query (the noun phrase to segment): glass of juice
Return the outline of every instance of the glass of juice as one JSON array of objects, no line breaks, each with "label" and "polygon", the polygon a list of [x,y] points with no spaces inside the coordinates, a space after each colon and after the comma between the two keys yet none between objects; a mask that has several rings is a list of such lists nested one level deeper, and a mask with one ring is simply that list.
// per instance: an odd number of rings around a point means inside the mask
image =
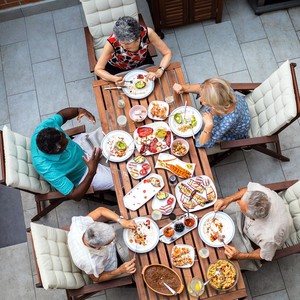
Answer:
[{"label": "glass of juice", "polygon": [[189,295],[193,296],[194,297],[198,297],[202,295],[204,291],[205,287],[204,288],[203,282],[200,278],[196,277],[192,278],[190,282],[189,282],[187,287]]}]

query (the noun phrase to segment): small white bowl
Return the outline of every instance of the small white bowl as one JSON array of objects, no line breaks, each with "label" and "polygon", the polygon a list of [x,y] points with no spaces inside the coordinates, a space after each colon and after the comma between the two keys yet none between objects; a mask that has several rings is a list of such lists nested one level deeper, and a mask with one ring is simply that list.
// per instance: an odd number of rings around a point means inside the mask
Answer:
[{"label": "small white bowl", "polygon": [[[181,157],[187,154],[189,150],[189,146],[188,142],[185,139],[179,138],[177,139],[176,139],[172,142],[171,147],[171,153],[176,156]],[[185,147],[185,151],[181,153],[175,152],[174,151],[174,146],[178,144],[179,143],[181,143],[182,146]]]},{"label": "small white bowl", "polygon": [[147,110],[144,106],[140,105],[134,105],[129,111],[129,115],[131,119],[135,122],[140,122],[144,121],[147,116]]}]

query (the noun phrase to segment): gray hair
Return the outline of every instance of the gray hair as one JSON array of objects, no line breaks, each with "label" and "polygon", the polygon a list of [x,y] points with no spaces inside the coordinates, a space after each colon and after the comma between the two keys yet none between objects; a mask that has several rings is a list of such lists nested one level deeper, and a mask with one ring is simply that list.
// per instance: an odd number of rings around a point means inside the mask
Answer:
[{"label": "gray hair", "polygon": [[123,16],[125,17],[122,17],[117,20],[113,29],[113,31],[118,41],[122,42],[129,43],[136,41],[140,36],[141,29],[137,21],[133,18],[128,16]]},{"label": "gray hair", "polygon": [[247,208],[245,215],[249,217],[249,218],[258,219],[263,218],[267,216],[271,207],[271,204],[268,197],[264,192],[258,191],[254,191],[252,192],[246,192],[242,199],[242,201],[246,204]]},{"label": "gray hair", "polygon": [[109,225],[105,223],[101,222],[95,222],[89,226],[86,230],[84,234],[85,239],[91,246],[96,247],[105,245],[112,241],[115,237],[115,232],[113,228]]}]

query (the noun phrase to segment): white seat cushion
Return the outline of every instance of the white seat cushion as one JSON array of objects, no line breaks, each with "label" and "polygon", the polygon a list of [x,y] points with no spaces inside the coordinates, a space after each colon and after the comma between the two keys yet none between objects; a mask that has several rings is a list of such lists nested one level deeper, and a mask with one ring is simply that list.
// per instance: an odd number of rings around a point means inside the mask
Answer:
[{"label": "white seat cushion", "polygon": [[136,2],[135,0],[80,0],[83,8],[89,30],[93,38],[95,52],[98,60],[100,56],[108,37],[112,34],[114,25],[118,18],[125,16],[129,16],[134,18],[138,21],[138,12]]},{"label": "white seat cushion", "polygon": [[5,181],[7,186],[15,187],[16,188],[26,190],[31,192],[43,194],[48,193],[51,189],[49,183],[42,179],[40,175],[36,172],[32,163],[30,147],[30,139],[12,131],[6,126],[4,126],[3,131],[3,137],[5,160],[5,170],[6,176]]},{"label": "white seat cushion", "polygon": [[89,276],[76,267],[71,258],[67,242],[67,231],[50,227],[35,223],[31,223],[31,228],[35,251],[42,282],[43,286],[46,290],[49,289],[59,288],[66,289],[77,289],[89,283],[90,281]]},{"label": "white seat cushion", "polygon": [[290,62],[286,61],[275,72],[250,94],[246,95],[246,101],[247,101],[251,117],[251,127],[249,133],[250,137],[270,136],[275,133],[286,124],[290,122],[297,114],[297,110],[293,85],[290,67]]}]

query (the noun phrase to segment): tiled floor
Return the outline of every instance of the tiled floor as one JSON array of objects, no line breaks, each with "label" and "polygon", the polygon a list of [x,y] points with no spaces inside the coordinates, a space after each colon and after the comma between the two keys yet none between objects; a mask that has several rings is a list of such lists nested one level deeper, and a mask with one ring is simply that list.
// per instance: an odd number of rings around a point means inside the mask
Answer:
[{"label": "tiled floor", "polygon": [[[0,127],[7,125],[14,130],[29,137],[42,119],[66,106],[84,106],[97,115],[97,111],[91,83],[94,78],[89,72],[83,29],[85,22],[79,5],[67,8],[17,19],[0,23],[0,44],[1,48],[0,65]],[[258,82],[264,80],[287,58],[300,65],[300,7],[268,13],[259,16],[255,16],[246,0],[226,0],[222,23],[216,24],[212,21],[203,22],[170,30],[164,30],[166,43],[172,48],[174,58],[183,64],[187,82],[200,82],[209,77],[221,76],[232,82]],[[299,125],[298,120],[281,134],[283,152],[292,160],[283,163],[255,152],[238,152],[214,168],[215,179],[219,187],[220,196],[228,195],[251,181],[265,183],[300,178],[299,159],[300,144]],[[25,243],[0,249],[0,263],[3,276],[0,283],[1,299],[7,300],[20,299],[30,300],[65,299],[64,291],[47,291],[35,288],[36,275],[33,264],[30,244]],[[254,273],[246,273],[245,278],[249,288],[248,293],[250,299],[262,300],[267,299],[299,299],[300,291],[300,255],[294,255],[273,262],[264,264],[262,269]],[[39,222],[59,227],[69,224],[72,216],[85,214],[94,208],[96,204],[84,200],[78,203],[72,201],[65,203]],[[135,288],[124,288],[107,291],[93,298],[102,300],[121,299],[137,299]],[[26,227],[35,212],[35,202],[29,194],[22,193],[23,205]],[[145,18],[148,14],[145,0],[138,0],[139,7]],[[300,79],[300,66],[296,72]]]}]

